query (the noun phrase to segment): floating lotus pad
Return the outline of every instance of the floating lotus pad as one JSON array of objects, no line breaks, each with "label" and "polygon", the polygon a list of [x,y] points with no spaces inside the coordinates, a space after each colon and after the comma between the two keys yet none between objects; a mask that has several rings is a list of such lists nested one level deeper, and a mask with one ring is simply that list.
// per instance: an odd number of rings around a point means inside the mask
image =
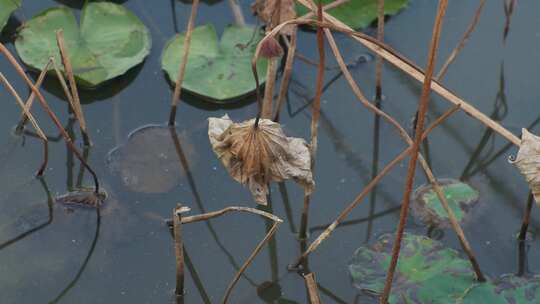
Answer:
[{"label": "floating lotus pad", "polygon": [[[361,29],[369,26],[378,17],[377,10],[378,0],[352,0],[327,11],[328,13],[354,29]],[[384,9],[385,15],[394,15],[407,6],[410,0],[385,0],[385,7]],[[309,12],[309,10],[300,4],[297,4],[297,13],[299,17]],[[322,4],[325,5],[335,2],[332,0],[322,0]]]},{"label": "floating lotus pad", "polygon": [[[180,177],[184,175],[184,169],[178,155],[170,129],[166,126],[156,125],[149,125],[139,128],[130,134],[126,143],[116,148],[109,153],[108,160],[108,164],[112,172],[118,174],[121,178],[124,185],[132,191],[143,193],[164,193],[169,191],[179,184]],[[185,134],[178,133],[179,140],[183,154],[189,159],[194,155],[193,146],[187,142]]]},{"label": "floating lotus pad", "polygon": [[149,53],[151,46],[151,40],[148,29],[135,15],[121,5],[105,2],[90,2],[83,7],[79,29],[75,16],[69,8],[59,7],[48,9],[40,13],[24,24],[19,31],[15,44],[18,54],[25,63],[31,67],[40,70],[44,68],[50,56],[54,57],[57,63],[61,62],[56,40],[56,30],[63,29],[65,42],[73,68],[74,76],[82,86],[93,87],[123,74],[133,67],[141,63]]},{"label": "floating lotus pad", "polygon": [[[197,27],[193,30],[191,45],[182,88],[199,95],[220,103],[226,100],[243,96],[254,91],[256,87],[251,66],[251,62],[258,42],[262,37],[261,33],[256,29],[252,27],[233,25],[226,27],[220,41],[213,25],[209,24]],[[162,55],[162,66],[172,83],[176,82],[184,47],[184,34],[179,34],[172,38],[166,45]],[[257,63],[258,74],[261,84],[265,79],[267,64],[267,59],[260,59]]]},{"label": "floating lotus pad", "polygon": [[[450,223],[448,215],[431,184],[420,186],[413,194],[413,200],[412,209],[414,216],[420,219],[427,224],[442,227],[449,227]],[[439,183],[450,207],[453,211],[459,224],[465,221],[469,212],[478,201],[479,197],[479,192],[467,184],[454,179],[439,179]]]},{"label": "floating lotus pad", "polygon": [[[454,303],[475,283],[475,276],[471,269],[469,261],[460,257],[457,251],[446,248],[439,242],[426,237],[405,233],[403,238],[400,257],[394,279],[391,296],[389,300],[390,303]],[[377,243],[369,247],[360,247],[355,253],[349,265],[349,270],[355,287],[368,294],[379,295],[384,287],[386,274],[390,261],[394,235],[387,234],[380,237]]]},{"label": "floating lotus pad", "polygon": [[495,280],[491,283],[478,284],[469,290],[467,292],[459,303],[464,304],[515,304],[540,303],[540,277],[520,277],[513,275],[506,275]]},{"label": "floating lotus pad", "polygon": [[0,0],[0,33],[6,24],[10,16],[16,9],[20,7],[22,0]]}]

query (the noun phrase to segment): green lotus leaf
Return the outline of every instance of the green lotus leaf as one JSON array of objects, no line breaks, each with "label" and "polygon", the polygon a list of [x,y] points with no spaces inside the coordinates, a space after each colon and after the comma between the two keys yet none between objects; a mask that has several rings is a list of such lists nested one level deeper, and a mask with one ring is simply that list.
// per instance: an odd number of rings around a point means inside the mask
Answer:
[{"label": "green lotus leaf", "polygon": [[6,24],[10,16],[15,10],[21,6],[22,0],[0,0],[0,33]]},{"label": "green lotus leaf", "polygon": [[[360,29],[368,27],[373,21],[377,19],[377,6],[378,0],[351,0],[347,2],[327,11],[331,15],[354,29]],[[410,0],[385,0],[385,7],[384,9],[385,15],[394,15],[407,6]],[[301,16],[309,12],[308,9],[300,4],[297,4],[297,14]],[[333,0],[321,0],[323,5],[327,5],[335,1]]]},{"label": "green lotus leaf", "polygon": [[[413,202],[412,207],[413,215],[428,224],[440,227],[449,227],[450,223],[448,215],[431,184],[427,184],[418,188],[413,195]],[[439,179],[439,183],[450,207],[459,223],[465,222],[468,214],[479,200],[479,192],[467,184],[454,179]]]},{"label": "green lotus leaf", "polygon": [[505,275],[491,282],[481,283],[477,284],[467,291],[467,292],[458,303],[463,304],[515,304],[540,303],[540,277],[536,276],[532,277],[521,277],[514,275]]},{"label": "green lotus leaf", "polygon": [[[226,27],[220,41],[213,25],[209,24],[197,27],[193,31],[191,45],[182,88],[195,94],[219,103],[243,96],[255,90],[256,86],[251,67],[251,61],[254,55],[257,43],[263,36],[252,27],[236,25]],[[184,33],[174,36],[166,45],[162,55],[162,66],[172,83],[176,82],[184,47]],[[260,59],[257,63],[257,69],[260,81],[264,82],[267,66],[267,59]]]},{"label": "green lotus leaf", "polygon": [[[391,303],[436,303],[441,304],[450,303],[454,304],[475,283],[475,276],[471,269],[469,261],[460,257],[457,251],[443,247],[442,243],[426,237],[405,233],[402,242],[401,252],[393,282],[392,291],[389,301]],[[360,247],[355,253],[349,265],[349,270],[355,287],[368,294],[379,295],[383,290],[387,271],[390,261],[394,235],[387,234],[380,237],[378,241],[370,247]]]},{"label": "green lotus leaf", "polygon": [[76,79],[82,86],[93,87],[123,74],[131,68],[141,63],[149,53],[151,46],[151,40],[148,29],[135,15],[120,5],[106,2],[89,2],[82,10],[79,28],[75,17],[71,10],[65,7],[59,7],[48,9],[35,16],[21,27],[15,43],[18,54],[25,63],[31,67],[40,70],[44,69],[49,57],[54,57],[57,63],[61,62],[56,40],[56,30],[63,29],[65,42]]}]

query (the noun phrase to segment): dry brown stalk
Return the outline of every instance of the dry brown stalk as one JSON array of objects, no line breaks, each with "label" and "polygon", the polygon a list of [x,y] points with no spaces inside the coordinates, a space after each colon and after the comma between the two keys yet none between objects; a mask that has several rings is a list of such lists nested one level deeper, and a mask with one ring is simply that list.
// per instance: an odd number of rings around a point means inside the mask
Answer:
[{"label": "dry brown stalk", "polygon": [[240,25],[244,25],[246,24],[245,19],[243,15],[241,7],[238,2],[238,0],[228,0],[230,7],[235,20],[235,24]]},{"label": "dry brown stalk", "polygon": [[[280,24],[280,26],[285,26],[289,24],[318,24],[321,26],[326,27],[352,35],[354,39],[404,72],[408,74],[418,81],[423,82],[425,77],[423,70],[417,66],[408,59],[397,52],[390,47],[377,41],[377,40],[367,35],[354,31],[349,27],[329,14],[324,13],[324,18],[329,21],[322,24],[317,21],[311,20],[304,20],[306,16]],[[453,104],[461,104],[461,109],[473,117],[505,138],[513,144],[519,146],[520,142],[519,138],[496,122],[470,104],[456,95],[436,81],[432,81],[431,88],[437,93]],[[301,4],[315,11],[316,7],[312,1],[308,0],[296,0]],[[274,33],[267,33],[270,35],[276,34]]]},{"label": "dry brown stalk", "polygon": [[265,236],[259,243],[237,272],[228,286],[225,293],[222,303],[227,303],[234,287],[242,275],[265,245],[270,240],[277,230],[278,226],[283,222],[280,218],[270,213],[256,209],[247,207],[242,207],[232,206],[216,211],[187,217],[183,217],[181,223],[186,224],[201,221],[205,221],[232,212],[241,212],[259,215],[264,217],[273,221],[274,223]]},{"label": "dry brown stalk", "polygon": [[27,107],[22,99],[8,80],[4,75],[4,74],[0,72],[0,80],[4,85],[9,92],[13,95],[17,103],[21,108],[26,116],[28,117],[30,121],[37,133],[39,137],[43,140],[47,140],[46,136],[29,110],[29,108]]},{"label": "dry brown stalk", "polygon": [[[320,108],[324,77],[325,63],[324,38],[323,28],[318,26],[317,31],[317,43],[319,55],[318,71],[316,83],[316,94],[313,103],[311,124],[310,128],[311,134],[310,152],[311,156],[311,170],[313,175],[315,167],[315,162],[318,143],[318,129],[320,114]],[[307,235],[308,218],[311,195],[306,193],[304,195],[303,207],[301,215],[301,220],[299,234],[299,239],[306,239]],[[320,1],[318,3],[318,12],[317,17],[319,21],[322,21],[323,15],[322,5]]]},{"label": "dry brown stalk", "polygon": [[[376,90],[375,99],[380,101],[382,98],[382,78],[383,58],[379,55],[377,55],[376,60],[376,69],[375,73],[376,83]],[[379,0],[377,10],[378,8],[378,14],[377,35],[377,39],[380,43],[384,43],[384,22],[385,24],[384,15],[384,7],[385,3],[384,0]]]},{"label": "dry brown stalk", "polygon": [[304,276],[305,283],[308,291],[310,302],[312,304],[320,304],[322,303],[320,297],[317,284],[316,282],[314,273],[309,273],[305,275]]},{"label": "dry brown stalk", "polygon": [[[71,103],[74,112],[79,124],[83,138],[84,144],[89,147],[90,142],[87,130],[86,120],[85,120],[80,100],[76,83],[73,72],[72,66],[69,58],[69,54],[65,46],[63,31],[61,29],[56,32],[57,44],[60,51],[63,66],[69,82],[71,91],[71,95],[72,99],[70,100],[68,95],[68,99]],[[63,78],[58,78],[61,83],[63,82]]]},{"label": "dry brown stalk", "polygon": [[177,108],[178,103],[180,98],[181,90],[187,64],[192,35],[195,20],[199,4],[199,0],[193,0],[190,16],[188,21],[187,30],[184,39],[184,46],[182,59],[180,65],[179,70],[171,103],[171,108],[169,120],[168,125],[172,126],[175,124]]},{"label": "dry brown stalk", "polygon": [[95,193],[99,195],[99,182],[97,176],[95,172],[88,164],[84,159],[73,143],[69,135],[63,127],[61,123],[57,117],[52,111],[47,103],[45,99],[37,87],[30,79],[25,73],[23,69],[8,49],[0,42],[0,51],[6,58],[15,69],[16,69],[17,73],[21,76],[32,91],[37,96],[40,103],[60,132],[69,148],[72,150],[75,155],[87,169],[91,174],[94,180],[95,188]]},{"label": "dry brown stalk", "polygon": [[[410,154],[412,150],[412,146],[410,146],[403,151],[383,168],[364,188],[355,198],[322,233],[314,240],[302,254],[292,265],[293,267],[297,267],[306,257],[317,249],[323,241],[327,239],[333,232],[343,221],[363,200],[385,175]],[[428,136],[430,132],[438,126],[459,109],[459,106],[455,106],[441,115],[437,120],[433,122],[431,126],[426,129],[422,137],[423,141]]]},{"label": "dry brown stalk", "polygon": [[276,102],[277,104],[273,120],[279,123],[280,113],[287,94],[288,88],[290,82],[290,78],[292,74],[292,70],[296,51],[297,37],[297,26],[293,26],[290,41],[288,46],[287,55],[282,79],[281,81],[279,94]]},{"label": "dry brown stalk", "polygon": [[181,298],[184,294],[184,254],[183,249],[182,226],[182,213],[188,211],[187,209],[180,204],[177,204],[176,208],[173,209],[173,227],[175,246],[176,268],[176,285],[175,294],[177,298]]},{"label": "dry brown stalk", "polygon": [[439,82],[445,74],[448,68],[453,62],[456,58],[459,53],[463,48],[467,42],[470,36],[476,27],[480,18],[481,13],[485,4],[485,0],[480,0],[479,6],[478,6],[472,19],[465,32],[456,46],[451,53],[435,78]]},{"label": "dry brown stalk", "polygon": [[[53,58],[51,57],[45,66],[45,67],[41,72],[36,82],[36,86],[39,88],[42,84],[47,74],[47,71],[50,64],[53,63]],[[24,109],[18,124],[16,130],[21,131],[24,126],[28,121],[28,116],[26,115]],[[35,99],[35,95],[32,91],[31,93],[25,104],[25,107],[29,112],[31,108]]]},{"label": "dry brown stalk", "polygon": [[443,19],[447,9],[448,0],[440,0],[438,7],[429,50],[426,74],[419,103],[418,112],[418,118],[416,126],[415,136],[408,168],[405,187],[398,226],[396,232],[396,236],[393,244],[391,261],[389,265],[384,289],[380,299],[380,304],[387,304],[391,289],[395,271],[400,253],[402,239],[409,208],[410,198],[412,191],[414,178],[424,126],[425,118],[427,112],[431,90],[431,85],[432,77],[435,66],[435,60],[442,28]]}]

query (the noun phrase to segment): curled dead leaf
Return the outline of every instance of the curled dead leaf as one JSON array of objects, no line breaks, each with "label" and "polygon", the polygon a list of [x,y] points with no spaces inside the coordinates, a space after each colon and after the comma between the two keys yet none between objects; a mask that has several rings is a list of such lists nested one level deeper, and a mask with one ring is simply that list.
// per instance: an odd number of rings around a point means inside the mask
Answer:
[{"label": "curled dead leaf", "polygon": [[520,147],[517,156],[512,160],[511,158],[510,162],[515,165],[526,179],[527,182],[537,204],[540,206],[540,137],[534,135],[524,128],[522,130],[522,135]]},{"label": "curled dead leaf", "polygon": [[248,186],[256,202],[263,205],[267,205],[268,182],[280,182],[291,178],[305,188],[307,195],[313,191],[314,183],[310,165],[311,159],[308,144],[302,138],[287,137],[279,124],[267,119],[261,119],[257,128],[254,127],[255,119],[250,120],[239,123],[235,123],[226,115],[220,118],[209,118],[209,137],[213,150],[234,179],[240,183]]},{"label": "curled dead leaf", "polygon": [[[274,12],[279,12],[279,24],[296,18],[296,13],[294,0],[256,0],[251,6],[253,13],[259,17],[263,21],[267,24],[271,23],[274,16]],[[288,25],[281,30],[281,33],[288,35],[292,35],[293,25]],[[278,9],[277,4],[281,5]]]}]

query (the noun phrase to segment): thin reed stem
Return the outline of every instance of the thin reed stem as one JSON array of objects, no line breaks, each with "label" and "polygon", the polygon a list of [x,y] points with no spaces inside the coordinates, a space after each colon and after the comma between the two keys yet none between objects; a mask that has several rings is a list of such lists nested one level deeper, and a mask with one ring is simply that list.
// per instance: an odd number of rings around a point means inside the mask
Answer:
[{"label": "thin reed stem", "polygon": [[451,53],[435,78],[438,82],[442,79],[447,71],[448,67],[453,63],[459,53],[463,48],[469,39],[471,34],[475,29],[478,23],[480,16],[485,4],[485,0],[480,0],[479,5],[476,10],[474,15],[468,27],[458,43]]},{"label": "thin reed stem", "polygon": [[[90,146],[90,140],[88,134],[87,127],[82,108],[74,75],[68,51],[65,46],[63,31],[62,28],[56,32],[57,44],[60,51],[63,66],[68,79],[71,91],[72,103],[72,107],[79,124],[85,146]],[[61,83],[63,82],[63,78],[58,78]],[[68,98],[69,101],[69,95]]]},{"label": "thin reed stem", "polygon": [[[323,27],[317,27],[317,43],[319,55],[319,60],[316,84],[316,94],[313,103],[311,125],[310,129],[311,133],[310,151],[311,159],[311,170],[313,175],[314,173],[316,156],[318,144],[318,129],[320,114],[320,108],[324,77],[325,57]],[[310,199],[310,195],[304,193],[304,198],[299,234],[299,239],[307,239],[307,230],[309,213]],[[319,21],[322,21],[323,15],[322,4],[320,0],[318,3],[318,12],[317,17]]]},{"label": "thin reed stem", "polygon": [[[40,88],[47,74],[47,71],[50,65],[53,61],[53,58],[51,57],[45,66],[45,67],[40,73],[36,82],[36,87]],[[28,117],[25,113],[25,111],[24,110],[19,121],[17,124],[16,130],[19,132],[23,129],[25,125],[28,121]],[[35,99],[35,95],[32,91],[31,93],[25,104],[25,107],[29,112],[31,108]]]},{"label": "thin reed stem", "polygon": [[415,136],[410,159],[406,178],[406,182],[400,216],[395,239],[393,244],[391,261],[389,265],[384,289],[380,299],[380,304],[387,304],[390,293],[395,271],[397,264],[401,247],[401,243],[408,213],[414,178],[419,152],[420,144],[422,140],[425,118],[428,107],[431,90],[431,85],[432,77],[435,66],[435,60],[439,42],[443,19],[447,9],[448,0],[440,0],[439,3],[429,50],[426,74],[423,86],[418,109],[418,120],[416,125]]},{"label": "thin reed stem", "polygon": [[190,16],[188,21],[187,30],[185,36],[184,35],[183,53],[176,81],[171,103],[171,108],[168,125],[172,126],[175,124],[177,108],[177,105],[180,99],[181,89],[183,82],[188,59],[191,42],[192,34],[199,4],[199,0],[193,0]]}]

